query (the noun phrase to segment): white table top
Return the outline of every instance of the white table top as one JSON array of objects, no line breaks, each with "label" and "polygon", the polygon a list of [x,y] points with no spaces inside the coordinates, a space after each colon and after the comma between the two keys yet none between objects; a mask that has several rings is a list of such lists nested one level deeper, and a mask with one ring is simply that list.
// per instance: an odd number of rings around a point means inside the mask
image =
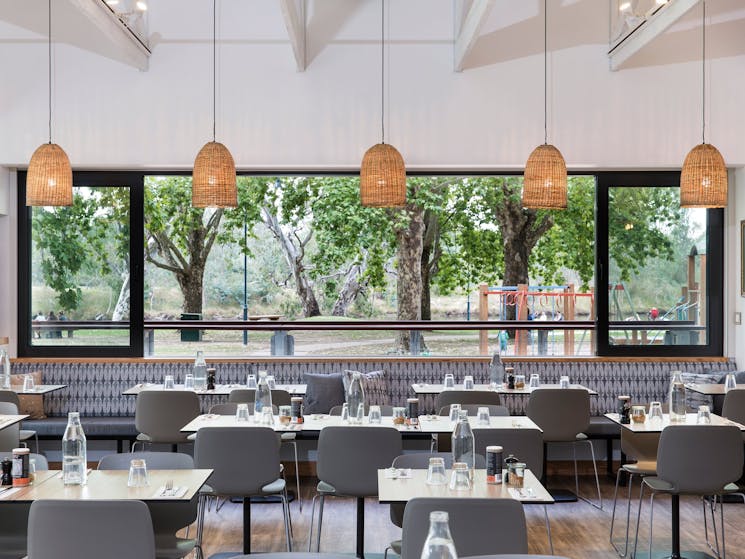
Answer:
[{"label": "white table top", "polygon": [[[439,394],[447,390],[464,390],[462,384],[458,384],[450,389],[446,389],[443,384],[435,384],[415,383],[411,385],[414,392],[418,395],[435,394]],[[526,387],[522,389],[509,389],[501,384],[494,388],[490,385],[484,384],[475,384],[473,391],[496,392],[500,394],[529,395],[533,390],[527,386],[527,380]],[[598,395],[596,391],[579,384],[571,384],[570,388],[581,388],[587,390],[592,395]],[[539,388],[560,388],[559,384],[541,384]]]},{"label": "white table top", "polygon": [[0,415],[0,430],[20,422],[30,416],[21,414],[19,415]]},{"label": "white table top", "polygon": [[[304,415],[304,422],[300,424],[280,425],[275,415],[273,429],[278,432],[317,432],[328,426],[340,426],[349,424],[343,423],[340,416],[332,416],[324,414]],[[247,428],[261,426],[253,421],[254,415],[249,422],[238,422],[234,415],[203,414],[197,417],[182,428],[181,432],[194,432],[204,427],[226,427]],[[454,427],[447,416],[420,416],[419,426],[394,426],[403,433],[451,433]],[[496,428],[507,429],[511,428],[540,429],[532,420],[524,416],[509,416],[505,417],[491,417],[489,426],[478,426],[476,417],[469,417],[469,422],[473,429]],[[381,426],[394,427],[392,416],[383,416],[381,424],[374,425],[369,423],[366,418],[359,427]]]},{"label": "white table top", "polygon": [[[697,414],[693,413],[686,414],[686,419],[685,423],[681,422],[671,423],[670,421],[669,414],[663,414],[663,421],[660,423],[659,421],[653,422],[649,420],[649,415],[644,423],[639,423],[621,424],[619,414],[615,413],[607,413],[605,416],[630,431],[637,433],[659,433],[666,427],[670,425],[697,425]],[[745,426],[712,413],[711,416],[711,425],[734,425],[740,428],[741,431],[745,431]]]},{"label": "white table top", "polygon": [[[510,491],[511,486],[503,483],[492,485],[486,483],[486,469],[474,469],[474,478],[471,489],[466,491],[458,491],[450,490],[448,485],[438,485],[434,486],[426,484],[427,469],[411,469],[412,478],[387,479],[385,469],[378,469],[378,496],[381,503],[404,503],[414,498],[424,497],[439,498],[511,498],[516,499],[525,504],[553,504],[555,500],[529,469],[525,469],[523,491],[514,488]],[[450,479],[451,470],[447,470],[447,479]]]},{"label": "white table top", "polygon": [[[204,484],[212,473],[212,469],[195,469],[191,470],[148,470],[149,487],[127,488],[128,470],[94,470],[89,473],[85,486],[64,486],[60,471],[38,472],[36,481],[30,485],[16,490],[11,489],[0,493],[0,501],[31,501],[43,499],[92,500],[126,500],[133,499],[147,501],[190,501]],[[168,479],[172,480],[175,488],[186,488],[175,495],[162,495],[159,490],[164,487]]]},{"label": "white table top", "polygon": [[66,388],[68,386],[64,384],[58,385],[53,385],[41,384],[35,386],[33,390],[27,391],[24,390],[22,385],[14,385],[9,389],[20,395],[45,394],[49,393]]},{"label": "white table top", "polygon": [[[686,389],[705,395],[725,395],[726,393],[724,384],[703,384],[691,383],[685,385]],[[745,389],[745,384],[737,384],[735,389]]]},{"label": "white table top", "polygon": [[[247,385],[237,384],[216,384],[214,390],[194,390],[197,394],[202,396],[213,395],[229,395],[234,389],[247,389]],[[163,390],[163,385],[158,383],[140,383],[122,392],[122,395],[136,395],[145,390]],[[284,390],[290,393],[290,395],[296,395],[301,396],[305,394],[307,386],[306,384],[276,384],[274,390]],[[183,384],[176,384],[174,390],[184,390]]]}]

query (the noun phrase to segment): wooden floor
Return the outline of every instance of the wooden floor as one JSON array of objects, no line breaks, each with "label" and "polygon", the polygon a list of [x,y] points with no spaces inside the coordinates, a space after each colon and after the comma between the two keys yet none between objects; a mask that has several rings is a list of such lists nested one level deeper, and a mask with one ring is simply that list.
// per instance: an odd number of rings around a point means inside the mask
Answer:
[{"label": "wooden floor", "polygon": [[[555,554],[574,559],[611,559],[617,557],[608,540],[614,485],[608,478],[600,477],[605,509],[599,510],[584,502],[554,504],[549,507]],[[328,499],[325,509],[321,551],[354,554],[356,509],[354,499]],[[242,504],[226,503],[218,513],[214,508],[206,516],[204,550],[207,558],[213,553],[242,550]],[[252,504],[252,552],[285,551],[285,540],[280,504]],[[389,542],[401,537],[401,531],[389,521],[389,507],[371,498],[366,501],[365,551],[374,554],[382,554]],[[701,500],[693,497],[683,497],[681,501],[681,541],[684,549],[706,551]],[[731,559],[745,559],[745,504],[727,504],[725,508],[727,556]],[[306,551],[314,480],[305,478],[301,489],[303,493],[303,509],[301,513],[296,499],[291,505],[294,530],[294,551]],[[549,553],[542,506],[525,506],[530,553]],[[655,506],[654,549],[669,549],[670,535],[670,498],[658,497]],[[645,500],[640,533],[640,550],[646,551],[648,543],[648,499]],[[619,500],[616,529],[619,538],[623,536],[625,500]],[[574,482],[570,476],[550,479],[550,486],[573,488]],[[594,490],[593,478],[589,476],[581,478],[580,489],[584,495],[591,495]],[[632,508],[632,524],[637,503],[635,499]],[[294,480],[290,479],[290,487],[294,487]],[[639,495],[637,485],[633,495]]]}]

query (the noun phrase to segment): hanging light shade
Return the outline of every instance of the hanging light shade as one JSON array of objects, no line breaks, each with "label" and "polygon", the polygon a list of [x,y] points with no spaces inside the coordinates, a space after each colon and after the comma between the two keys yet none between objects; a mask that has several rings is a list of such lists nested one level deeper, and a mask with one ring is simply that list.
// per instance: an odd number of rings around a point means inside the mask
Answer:
[{"label": "hanging light shade", "polygon": [[680,182],[680,206],[686,208],[700,207],[705,208],[717,208],[726,207],[728,196],[728,182],[727,169],[723,157],[716,147],[710,144],[703,143],[696,146],[687,154],[682,168]]},{"label": "hanging light shade", "polygon": [[544,143],[533,150],[526,163],[522,196],[522,204],[525,209],[567,209],[567,171],[565,161],[561,153],[555,146],[548,144],[547,112],[547,2],[544,0]]},{"label": "hanging light shade", "polygon": [[524,182],[522,196],[522,207],[536,209],[567,209],[567,171],[565,161],[561,153],[555,146],[548,144],[543,144],[534,149],[527,161],[524,173]]},{"label": "hanging light shade", "polygon": [[52,142],[52,99],[51,52],[51,23],[52,19],[51,6],[51,0],[48,0],[48,125],[49,141],[36,149],[31,158],[28,169],[26,183],[26,206],[69,206],[73,204],[72,185],[72,170],[68,156],[60,146]]},{"label": "hanging light shade", "polygon": [[388,144],[381,143],[373,146],[366,151],[362,161],[360,173],[360,197],[362,206],[377,207],[401,207],[405,205],[406,199],[406,174],[404,161],[402,156],[396,148]]},{"label": "hanging light shade", "polygon": [[406,173],[404,160],[399,151],[391,145],[385,143],[385,24],[385,0],[381,0],[381,143],[376,144],[367,150],[363,157],[360,170],[360,201],[363,206],[372,207],[403,207],[406,202]]},{"label": "hanging light shade", "polygon": [[196,157],[193,169],[192,192],[192,207],[211,207],[223,208],[237,206],[236,168],[232,155],[222,143],[213,141],[205,144]]},{"label": "hanging light shade", "polygon": [[72,170],[67,154],[59,145],[51,143],[45,143],[35,150],[29,164],[26,183],[26,206],[69,206],[73,204],[72,189]]},{"label": "hanging light shade", "polygon": [[213,0],[213,97],[213,115],[212,140],[204,145],[197,155],[193,168],[192,183],[192,206],[199,208],[213,207],[218,208],[237,207],[237,194],[236,169],[233,157],[224,144],[215,141],[216,129],[216,0]]}]

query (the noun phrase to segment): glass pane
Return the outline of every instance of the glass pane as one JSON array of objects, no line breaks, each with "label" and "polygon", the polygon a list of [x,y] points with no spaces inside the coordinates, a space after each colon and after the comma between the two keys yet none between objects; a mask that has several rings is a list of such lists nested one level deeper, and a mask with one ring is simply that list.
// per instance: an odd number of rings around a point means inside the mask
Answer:
[{"label": "glass pane", "polygon": [[679,206],[679,189],[675,187],[614,187],[609,190],[609,309],[609,341],[611,345],[703,345],[708,344],[706,294],[707,213],[705,209],[686,209]]},{"label": "glass pane", "polygon": [[114,187],[73,187],[73,205],[69,207],[32,207],[31,292],[32,324],[31,344],[38,346],[126,346],[130,344],[130,280],[129,257],[130,197],[128,188]]}]

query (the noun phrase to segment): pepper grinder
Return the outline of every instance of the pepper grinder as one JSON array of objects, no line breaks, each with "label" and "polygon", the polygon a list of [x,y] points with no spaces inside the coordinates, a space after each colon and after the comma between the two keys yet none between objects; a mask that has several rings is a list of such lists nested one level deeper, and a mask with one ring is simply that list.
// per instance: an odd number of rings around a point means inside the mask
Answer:
[{"label": "pepper grinder", "polygon": [[216,369],[214,368],[208,368],[207,371],[207,390],[214,390],[215,388]]},{"label": "pepper grinder", "polygon": [[2,474],[0,480],[0,485],[5,486],[12,485],[12,460],[8,458],[4,458],[0,463]]}]

